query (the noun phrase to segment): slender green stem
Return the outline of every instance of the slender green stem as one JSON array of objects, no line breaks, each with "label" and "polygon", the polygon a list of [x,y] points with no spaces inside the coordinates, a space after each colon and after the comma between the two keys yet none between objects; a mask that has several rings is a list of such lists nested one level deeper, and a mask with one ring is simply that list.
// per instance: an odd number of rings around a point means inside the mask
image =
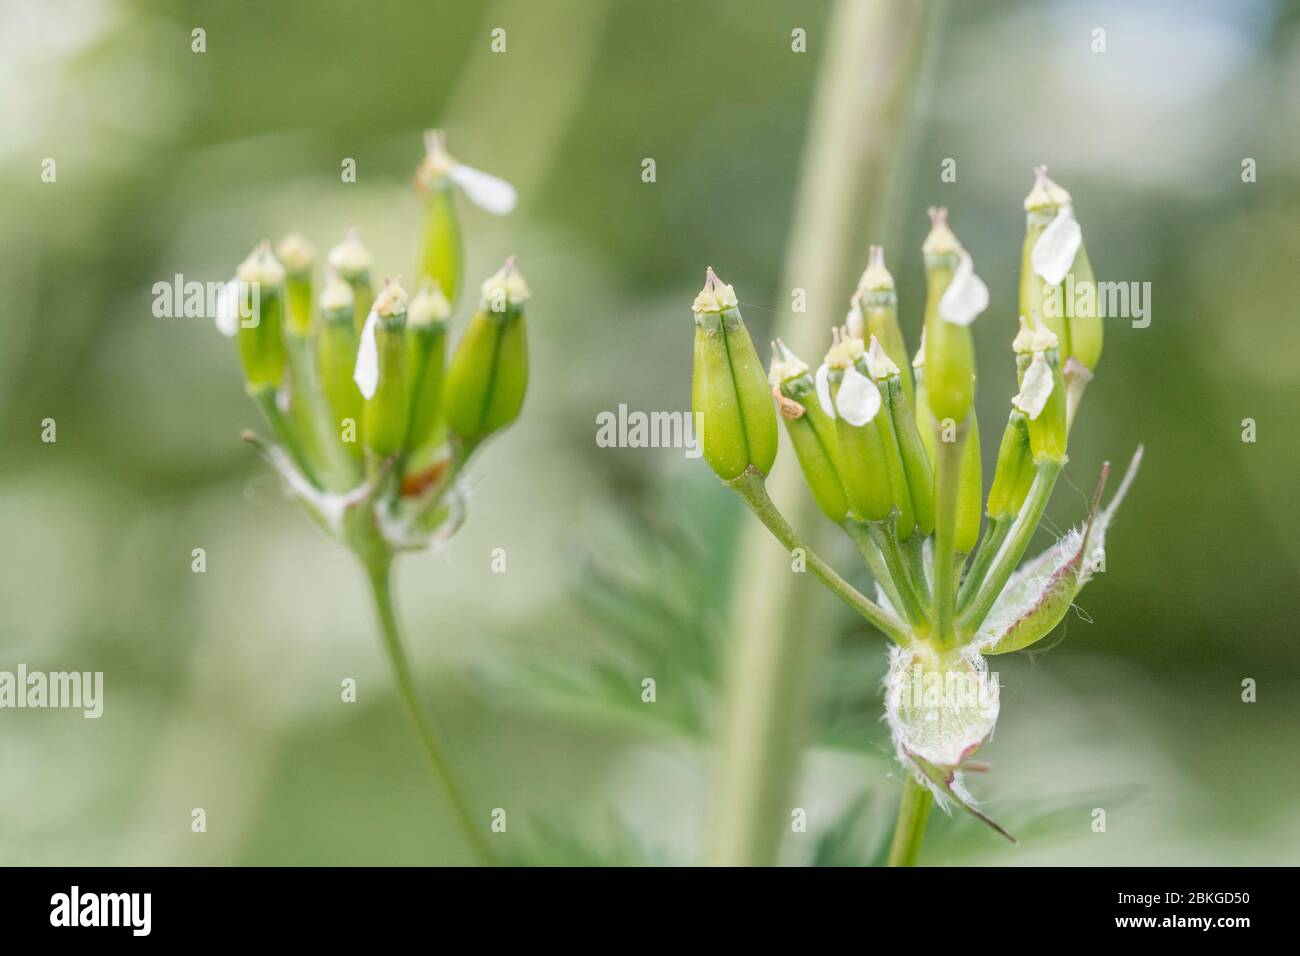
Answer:
[{"label": "slender green stem", "polygon": [[269,385],[249,389],[249,393],[261,408],[281,445],[287,450],[299,469],[312,485],[318,488],[322,487],[318,477],[291,423],[279,408],[276,387]]},{"label": "slender green stem", "polygon": [[476,823],[468,802],[453,773],[442,743],[425,714],[411,666],[402,641],[391,589],[391,558],[385,557],[373,562],[368,568],[371,587],[384,645],[400,695],[420,737],[432,768],[443,786],[464,836],[478,862],[482,865],[497,865],[496,855],[488,845],[482,826]]},{"label": "slender green stem", "polygon": [[911,581],[923,605],[932,611],[932,601],[924,557],[924,548],[925,536],[915,532],[904,545],[908,561],[908,570]]},{"label": "slender green stem", "polygon": [[886,865],[894,867],[914,866],[919,856],[933,799],[930,789],[917,781],[912,773],[908,772],[904,786],[899,813]]},{"label": "slender green stem", "polygon": [[969,570],[963,578],[958,592],[957,609],[959,615],[965,611],[970,601],[977,593],[993,560],[1006,537],[1012,522],[1011,515],[995,517],[990,517],[986,531],[975,553]]},{"label": "slender green stem", "polygon": [[[935,627],[940,644],[951,644],[955,639],[956,566],[955,536],[961,460],[968,433],[964,423],[958,427],[955,441],[945,441],[940,433],[936,445],[934,587]],[[936,422],[936,430],[942,429],[941,425]]]},{"label": "slender green stem", "polygon": [[868,525],[849,517],[842,525],[854,543],[876,582],[881,586],[894,608],[903,607],[903,600],[886,565],[882,554],[872,537]]},{"label": "slender green stem", "polygon": [[743,498],[757,517],[789,552],[801,551],[805,557],[808,568],[837,596],[887,636],[902,645],[911,642],[907,626],[899,619],[863,595],[842,578],[818,556],[804,545],[767,494],[763,476],[751,470],[726,483]]},{"label": "slender green stem", "polygon": [[1036,464],[1037,471],[1029,492],[987,576],[970,606],[962,615],[961,628],[964,635],[973,635],[982,623],[1014,571],[1042,517],[1064,463],[1042,460]]},{"label": "slender green stem", "polygon": [[894,581],[904,605],[902,609],[913,626],[917,631],[929,633],[929,622],[904,565],[895,527],[895,517],[891,516],[879,522],[872,522],[869,526],[872,537],[882,555],[888,571]]}]

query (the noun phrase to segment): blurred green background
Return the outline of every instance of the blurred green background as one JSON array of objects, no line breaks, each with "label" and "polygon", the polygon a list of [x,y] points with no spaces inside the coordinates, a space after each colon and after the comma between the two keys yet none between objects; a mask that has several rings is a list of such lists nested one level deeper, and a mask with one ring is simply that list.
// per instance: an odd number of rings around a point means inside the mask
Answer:
[{"label": "blurred green background", "polygon": [[[0,711],[0,863],[415,864],[466,860],[391,688],[354,560],[315,531],[237,434],[262,423],[244,395],[235,351],[205,320],[152,317],[155,281],[225,279],[257,240],[300,228],[323,250],[356,222],[385,274],[411,273],[421,217],[412,181],[424,127],[445,125],[454,154],[519,186],[521,208],[499,220],[462,204],[473,282],[514,251],[531,285],[532,386],[522,420],[475,461],[470,520],[447,550],[404,560],[398,586],[420,675],[475,800],[509,813],[502,851],[520,862],[695,862],[709,837],[721,656],[743,509],[703,466],[677,450],[597,448],[598,412],[689,408],[690,302],[709,264],[735,285],[757,342],[791,303],[780,279],[830,4],[763,2],[152,3],[133,0],[54,0],[0,6],[0,543],[0,668],[104,670],[106,711],[97,722],[66,711]],[[1004,685],[1000,731],[982,753],[996,769],[971,785],[990,813],[1023,838],[1016,850],[964,819],[935,820],[922,862],[1139,864],[1300,863],[1300,668],[1297,663],[1300,292],[1300,5],[1280,2],[1059,2],[955,3],[940,10],[911,99],[885,242],[912,347],[920,320],[924,207],[942,202],[992,290],[993,306],[976,325],[982,418],[995,422],[1013,389],[1010,351],[1025,195],[1039,161],[1073,192],[1098,278],[1152,283],[1151,327],[1109,322],[1105,354],[1072,437],[1071,463],[1048,514],[1058,530],[1079,519],[1102,460],[1120,463],[1145,442],[1146,465],[1108,540],[1107,566],[1045,650],[997,661]],[[836,639],[819,684],[814,744],[795,789],[809,829],[784,841],[788,863],[871,860],[894,812],[899,776],[879,714],[885,645],[818,592]],[[810,304],[807,322],[840,321],[844,300]],[[853,570],[849,549],[827,536],[827,556]],[[1091,832],[1091,808],[1108,808],[1107,833]],[[345,677],[358,679],[358,703],[339,701]],[[657,703],[640,702],[643,677],[657,679]],[[507,52],[489,52],[492,28],[507,30]],[[1258,703],[1241,703],[1242,679],[1258,681]],[[807,30],[808,53],[791,52],[791,29]],[[357,183],[339,181],[344,157],[357,160]],[[192,808],[206,809],[207,833],[191,833]],[[206,549],[207,573],[190,572],[194,547]],[[957,160],[957,182],[939,181],[944,158]],[[41,442],[42,419],[56,419],[57,443]],[[496,547],[507,549],[507,574],[491,573]],[[57,182],[41,182],[43,158],[57,160]],[[206,30],[206,53],[190,52],[193,28]],[[1242,443],[1242,419],[1257,421],[1258,441]],[[1243,158],[1257,161],[1258,182],[1242,182]],[[1089,48],[1096,27],[1107,30],[1106,53]],[[645,157],[656,159],[657,182],[641,181]]]}]

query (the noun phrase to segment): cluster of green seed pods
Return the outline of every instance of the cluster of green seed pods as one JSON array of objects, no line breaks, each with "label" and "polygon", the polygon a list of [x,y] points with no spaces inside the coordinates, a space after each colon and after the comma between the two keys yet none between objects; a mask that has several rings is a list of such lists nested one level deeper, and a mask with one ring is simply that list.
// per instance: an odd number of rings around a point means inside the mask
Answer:
[{"label": "cluster of green seed pods", "polygon": [[235,334],[249,392],[265,410],[279,440],[307,480],[321,491],[343,492],[383,473],[396,489],[424,489],[428,472],[453,472],[485,439],[512,423],[521,413],[527,382],[528,359],[524,315],[529,289],[512,258],[482,285],[481,297],[455,350],[448,356],[449,325],[463,282],[463,247],[455,200],[457,190],[494,213],[507,213],[516,201],[512,186],[452,159],[439,132],[426,136],[427,153],[416,175],[426,212],[411,297],[397,278],[375,282],[373,258],[354,227],[327,254],[323,282],[317,287],[315,248],[297,233],[285,237],[274,250],[262,242],[241,266],[227,291],[218,324]]}]

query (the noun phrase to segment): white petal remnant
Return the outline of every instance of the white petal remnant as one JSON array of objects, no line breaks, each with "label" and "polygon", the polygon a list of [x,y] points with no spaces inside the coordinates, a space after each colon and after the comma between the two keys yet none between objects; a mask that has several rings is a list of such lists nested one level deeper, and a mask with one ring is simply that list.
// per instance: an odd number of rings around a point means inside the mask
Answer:
[{"label": "white petal remnant", "polygon": [[241,285],[238,278],[233,278],[221,288],[218,296],[215,319],[216,327],[221,334],[229,338],[236,335],[240,322],[240,311]]},{"label": "white petal remnant", "polygon": [[458,185],[469,199],[481,208],[495,215],[504,216],[513,211],[517,203],[518,195],[516,189],[508,181],[457,162],[451,169],[450,179]]},{"label": "white petal remnant", "polygon": [[362,329],[353,377],[364,398],[369,399],[374,395],[378,385],[379,371],[378,352],[376,338],[376,328],[379,318],[377,312],[372,308]]},{"label": "white petal remnant", "polygon": [[373,263],[373,258],[360,239],[359,232],[355,226],[350,226],[343,241],[331,249],[328,255],[328,263],[337,273],[346,279],[355,279],[368,275]]},{"label": "white petal remnant", "polygon": [[737,307],[738,301],[733,287],[721,281],[710,266],[706,271],[706,281],[703,287],[696,297],[693,303],[693,311],[697,314],[719,313]]},{"label": "white petal remnant", "polygon": [[824,413],[833,420],[837,415],[831,398],[829,384],[829,366],[824,362],[816,371],[814,381],[819,405]]},{"label": "white petal remnant", "polygon": [[957,768],[979,748],[994,732],[1000,709],[1000,690],[996,675],[990,675],[980,651],[968,646],[959,650],[939,653],[927,648],[891,648],[889,671],[885,681],[886,717],[899,758],[906,764],[908,757],[918,757],[944,770]]},{"label": "white petal remnant", "polygon": [[486,310],[499,311],[518,308],[530,298],[531,292],[517,266],[516,257],[510,256],[500,270],[484,282],[481,287],[481,307]]},{"label": "white petal remnant", "polygon": [[837,414],[852,426],[859,427],[872,421],[881,408],[882,401],[878,387],[871,379],[863,375],[852,365],[845,369],[835,403]]},{"label": "white petal remnant", "polygon": [[1055,218],[1042,232],[1031,251],[1031,264],[1034,272],[1049,285],[1060,285],[1074,262],[1082,243],[1081,227],[1074,216],[1072,207],[1067,205],[1060,208]]},{"label": "white petal remnant", "polygon": [[778,386],[806,374],[809,370],[808,366],[784,344],[782,340],[778,339],[771,344],[773,356],[769,371],[768,379],[770,386]]},{"label": "white petal remnant", "polygon": [[900,373],[900,369],[889,357],[884,351],[876,337],[872,335],[866,357],[868,369],[872,378],[878,381]]},{"label": "white petal remnant", "polygon": [[862,339],[865,335],[865,321],[859,297],[855,295],[852,299],[850,308],[845,318],[844,327],[852,338]]},{"label": "white petal remnant", "polygon": [[1041,413],[1054,387],[1054,375],[1044,352],[1039,351],[1034,353],[1029,367],[1025,372],[1019,393],[1012,400],[1012,405],[1032,420],[1036,420]]},{"label": "white petal remnant", "polygon": [[940,317],[953,324],[964,326],[970,325],[989,305],[989,292],[984,282],[975,274],[971,257],[965,250],[961,250],[956,271],[938,306]]}]

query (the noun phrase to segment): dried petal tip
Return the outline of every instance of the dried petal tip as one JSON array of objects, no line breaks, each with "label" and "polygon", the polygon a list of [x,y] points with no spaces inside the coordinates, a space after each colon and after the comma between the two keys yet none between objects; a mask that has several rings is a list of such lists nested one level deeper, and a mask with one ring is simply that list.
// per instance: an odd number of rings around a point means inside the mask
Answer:
[{"label": "dried petal tip", "polygon": [[1012,347],[1015,354],[1029,354],[1059,348],[1059,338],[1036,317],[1032,325],[1024,316],[1019,316],[1020,330],[1013,340]]},{"label": "dried petal tip", "polygon": [[451,306],[443,293],[439,283],[435,280],[426,279],[408,306],[407,325],[413,327],[422,327],[445,321],[451,316]]},{"label": "dried petal tip", "polygon": [[330,250],[328,260],[330,266],[346,279],[354,279],[368,274],[373,264],[373,258],[362,242],[356,226],[349,226],[344,240]]},{"label": "dried petal tip", "polygon": [[922,251],[925,256],[941,256],[954,255],[960,252],[962,248],[960,243],[948,224],[948,212],[946,207],[930,207],[928,211],[932,225],[931,230],[923,244]]},{"label": "dried petal tip", "polygon": [[863,355],[866,349],[862,340],[850,334],[847,329],[832,328],[832,335],[833,342],[824,359],[825,364],[832,368],[844,369],[852,366],[857,358]]},{"label": "dried petal tip", "polygon": [[373,308],[376,314],[382,318],[391,318],[395,316],[402,315],[407,311],[408,295],[400,283],[399,278],[389,278],[375,300]]},{"label": "dried petal tip", "polygon": [[274,249],[279,260],[290,274],[300,275],[309,271],[315,263],[317,251],[313,245],[301,234],[297,232],[291,232],[279,241]]},{"label": "dried petal tip", "polygon": [[246,283],[255,283],[267,286],[274,286],[284,282],[285,270],[272,252],[269,240],[263,240],[239,266],[236,275],[239,280]]},{"label": "dried petal tip", "polygon": [[869,255],[868,266],[861,276],[857,286],[859,293],[893,291],[895,287],[892,275],[885,266],[883,247],[873,244],[869,249]]},{"label": "dried petal tip", "polygon": [[872,378],[879,381],[901,373],[898,365],[892,361],[882,348],[877,338],[873,334],[866,355],[866,362]]},{"label": "dried petal tip", "polygon": [[483,283],[481,290],[484,309],[496,309],[503,301],[507,310],[519,307],[530,298],[531,293],[524,279],[518,270],[516,257],[510,256],[499,271]]},{"label": "dried petal tip", "polygon": [[1034,168],[1035,182],[1024,202],[1025,212],[1052,210],[1073,204],[1070,194],[1047,176],[1047,166],[1041,165]]},{"label": "dried petal tip", "polygon": [[768,382],[773,386],[778,386],[808,373],[810,367],[795,355],[779,338],[771,344],[773,356],[769,371]]},{"label": "dried petal tip", "polygon": [[320,297],[319,304],[322,313],[331,313],[346,312],[350,317],[354,304],[354,294],[351,287],[336,274],[332,269],[328,274]]},{"label": "dried petal tip", "polygon": [[738,307],[738,301],[733,287],[721,281],[710,266],[706,272],[706,280],[702,289],[695,299],[693,305],[693,311],[698,314],[717,313]]}]

